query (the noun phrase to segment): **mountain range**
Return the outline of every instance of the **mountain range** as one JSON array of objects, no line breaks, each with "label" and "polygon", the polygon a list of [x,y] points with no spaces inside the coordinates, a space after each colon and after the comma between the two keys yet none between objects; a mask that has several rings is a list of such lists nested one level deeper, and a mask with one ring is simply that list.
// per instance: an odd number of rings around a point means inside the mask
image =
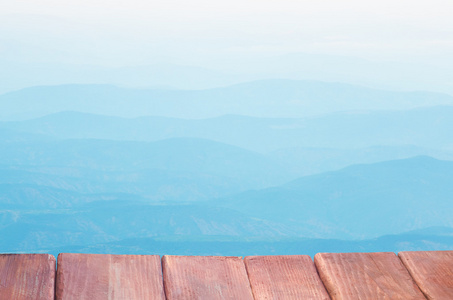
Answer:
[{"label": "mountain range", "polygon": [[[411,90],[418,89],[448,92],[453,94],[453,87],[448,79],[452,77],[451,68],[451,59],[447,56],[437,55],[424,64],[381,60],[372,60],[354,57],[296,52],[283,55],[248,55],[244,57],[223,57],[219,60],[200,62],[150,61],[148,65],[127,65],[115,67],[110,67],[99,65],[90,65],[85,62],[76,64],[58,63],[21,62],[20,60],[10,60],[5,57],[0,57],[0,63],[3,67],[0,71],[0,93],[30,86],[45,85],[58,85],[70,83],[85,84],[89,83],[108,84],[133,87],[170,87],[180,89],[204,89],[225,86],[246,81],[279,78],[298,80],[313,79],[322,81],[345,82],[352,84],[358,84],[378,88]],[[13,15],[14,22],[18,22],[17,15]],[[26,16],[24,22],[29,21],[30,16]],[[30,44],[25,49],[30,52]]]},{"label": "mountain range", "polygon": [[241,247],[250,254],[295,253],[298,246],[317,252],[334,247],[349,251],[392,251],[414,249],[452,248],[453,146],[453,98],[445,94],[425,92],[392,92],[345,84],[310,81],[265,80],[206,90],[134,89],[102,85],[79,85],[36,87],[0,95],[0,252],[105,251],[141,254],[190,247],[178,254],[236,253],[233,247]]},{"label": "mountain range", "polygon": [[[453,162],[436,160],[428,157],[417,157],[409,159],[351,166],[337,171],[302,177],[277,187],[248,191],[222,197],[217,197],[196,203],[153,202],[137,194],[116,192],[100,193],[98,189],[83,193],[72,190],[61,185],[59,189],[37,184],[33,186],[25,183],[19,184],[21,176],[9,176],[12,172],[1,177],[2,185],[0,220],[1,243],[4,250],[11,249],[48,249],[60,247],[99,247],[104,244],[129,239],[160,239],[176,241],[199,241],[210,237],[214,240],[236,242],[273,240],[277,243],[282,239],[320,238],[325,239],[370,239],[390,234],[400,235],[408,231],[432,227],[453,228],[451,198],[453,194]],[[356,247],[363,246],[363,242],[345,243]],[[434,239],[434,232],[424,231],[424,235]],[[420,239],[413,247],[421,247]],[[191,249],[197,253],[202,253],[202,249]],[[444,247],[453,246],[447,242]]]},{"label": "mountain range", "polygon": [[381,90],[346,84],[314,81],[303,81],[275,79],[243,83],[225,87],[201,90],[131,89],[105,85],[82,85],[38,86],[0,95],[0,120],[23,120],[63,111],[74,111],[125,117],[158,116],[193,119],[216,117],[229,114],[235,114],[259,117],[307,117],[341,111],[360,110],[395,110],[437,105],[453,105],[453,97],[447,94],[428,92],[402,92]]},{"label": "mountain range", "polygon": [[263,153],[288,148],[320,148],[349,149],[379,146],[406,146],[411,145],[430,149],[453,149],[453,143],[449,135],[453,130],[453,106],[438,106],[396,111],[370,111],[333,113],[319,117],[303,118],[260,118],[232,115],[228,115],[216,118],[192,120],[171,118],[155,117],[125,118],[88,114],[76,112],[63,112],[25,121],[0,122],[0,129],[5,134],[7,129],[20,133],[45,135],[56,138],[75,139],[97,139],[141,141],[154,141],[172,138],[198,138],[207,139]]}]

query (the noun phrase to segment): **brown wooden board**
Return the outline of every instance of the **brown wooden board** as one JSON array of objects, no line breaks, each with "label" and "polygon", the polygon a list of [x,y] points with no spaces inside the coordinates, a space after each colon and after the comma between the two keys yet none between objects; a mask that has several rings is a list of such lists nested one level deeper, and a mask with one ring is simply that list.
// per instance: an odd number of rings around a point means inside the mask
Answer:
[{"label": "brown wooden board", "polygon": [[39,299],[41,300],[54,299],[55,275],[56,262],[54,256],[47,254],[0,254],[0,300],[19,300],[24,299],[28,300]]},{"label": "brown wooden board", "polygon": [[399,256],[404,264],[407,268],[419,287],[428,299],[453,299],[453,251],[417,251],[415,252],[400,252]]},{"label": "brown wooden board", "polygon": [[252,290],[255,300],[268,299],[296,299],[304,299],[308,300],[313,299],[325,300],[330,298],[318,274],[311,257],[307,255],[295,255],[293,256],[249,256],[244,259]]},{"label": "brown wooden board", "polygon": [[92,254],[67,254],[65,253],[58,256],[56,287],[56,299],[68,300],[71,299],[76,299],[80,300],[85,299],[93,300],[102,299],[122,299],[132,300],[145,299],[165,299],[163,287],[160,257],[156,255],[114,255]]},{"label": "brown wooden board", "polygon": [[162,261],[164,281],[166,295],[168,300],[181,299],[188,299],[192,300],[203,299],[210,300],[225,299],[244,300],[253,299],[252,293],[244,264],[240,257],[186,256],[164,256]]},{"label": "brown wooden board", "polygon": [[381,299],[409,299],[413,300],[425,298],[398,257],[393,253],[319,253],[315,255],[315,264],[322,280],[333,300],[340,299],[368,299],[372,300]]}]

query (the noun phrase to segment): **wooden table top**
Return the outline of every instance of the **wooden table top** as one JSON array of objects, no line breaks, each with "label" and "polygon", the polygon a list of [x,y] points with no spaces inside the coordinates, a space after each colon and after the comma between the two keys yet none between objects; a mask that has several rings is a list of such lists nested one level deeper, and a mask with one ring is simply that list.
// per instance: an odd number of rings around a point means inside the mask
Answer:
[{"label": "wooden table top", "polygon": [[251,299],[349,299],[453,299],[453,251],[417,251],[415,252],[400,252],[398,256],[394,253],[319,253],[315,255],[314,261],[307,255],[275,256],[225,257],[217,256],[165,256],[161,259],[158,255],[63,254],[58,255],[58,264],[52,255],[44,254],[0,254],[0,300],[23,299],[71,299],[108,300],[119,299],[123,300],[162,299],[236,299],[244,300]]}]

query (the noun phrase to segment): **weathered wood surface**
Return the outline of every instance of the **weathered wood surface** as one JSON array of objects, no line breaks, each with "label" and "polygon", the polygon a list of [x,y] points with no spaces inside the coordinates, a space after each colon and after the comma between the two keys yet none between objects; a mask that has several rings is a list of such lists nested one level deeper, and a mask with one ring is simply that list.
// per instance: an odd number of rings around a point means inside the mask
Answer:
[{"label": "weathered wood surface", "polygon": [[293,256],[249,256],[244,259],[252,290],[255,300],[268,299],[280,299],[295,300],[304,299],[308,300],[313,299],[325,300],[330,298],[318,274],[314,264],[310,256],[306,255],[295,255]]},{"label": "weathered wood surface", "polygon": [[47,254],[0,254],[0,300],[30,300],[37,299],[41,300],[54,299],[55,273],[56,261],[54,256]]},{"label": "weathered wood surface", "polygon": [[422,291],[428,299],[453,299],[453,251],[417,251],[415,252],[400,252],[399,256]]},{"label": "weathered wood surface", "polygon": [[401,299],[407,300],[426,299],[415,283],[409,273],[395,253],[382,253],[319,253],[315,255],[315,264],[322,280],[333,300],[340,299],[368,299],[372,300],[381,299]]},{"label": "weathered wood surface", "polygon": [[160,257],[155,255],[112,255],[90,254],[59,254],[58,261],[56,287],[56,299],[60,299],[64,300],[75,299],[79,300],[86,299],[92,300],[103,299],[111,300],[116,299],[127,300],[150,299],[165,299],[163,287],[161,265]]},{"label": "weathered wood surface", "polygon": [[195,300],[199,299],[214,300],[220,299],[245,300],[253,299],[252,293],[243,260],[239,257],[187,256],[164,256],[162,260],[166,295],[168,300],[181,299]]}]

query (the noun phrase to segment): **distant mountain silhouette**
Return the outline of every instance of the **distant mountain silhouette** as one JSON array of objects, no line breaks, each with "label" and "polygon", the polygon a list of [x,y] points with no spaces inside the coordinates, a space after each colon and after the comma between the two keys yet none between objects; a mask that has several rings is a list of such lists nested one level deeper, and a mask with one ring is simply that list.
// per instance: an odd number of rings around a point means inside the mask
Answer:
[{"label": "distant mountain silhouette", "polygon": [[416,156],[425,155],[444,160],[453,160],[453,151],[433,149],[409,145],[401,145],[399,146],[373,146],[353,149],[304,147],[287,148],[274,151],[268,154],[273,159],[291,167],[291,169],[300,171],[301,175],[309,175],[337,170],[355,164],[367,164],[391,160],[410,158]]},{"label": "distant mountain silhouette", "polygon": [[63,112],[28,121],[18,122],[0,122],[0,128],[61,138],[86,138],[120,140],[153,141],[163,139],[184,137],[208,139],[263,153],[288,148],[318,148],[349,149],[382,146],[406,146],[410,145],[431,149],[451,149],[452,145],[451,132],[453,132],[453,106],[438,106],[399,111],[370,111],[337,113],[311,118],[259,118],[231,115],[208,119],[192,120],[157,117],[144,117],[130,119],[72,112]]},{"label": "distant mountain silhouette", "polygon": [[26,119],[69,110],[83,112],[129,117],[143,116],[147,115],[186,118],[205,118],[231,114],[249,115],[259,117],[302,117],[349,110],[404,109],[435,105],[453,105],[453,97],[446,94],[427,92],[397,92],[380,90],[345,84],[314,81],[301,81],[277,79],[250,82],[226,87],[203,90],[175,90],[129,89],[106,85],[82,85],[38,86],[0,95],[0,120],[15,120]]}]

